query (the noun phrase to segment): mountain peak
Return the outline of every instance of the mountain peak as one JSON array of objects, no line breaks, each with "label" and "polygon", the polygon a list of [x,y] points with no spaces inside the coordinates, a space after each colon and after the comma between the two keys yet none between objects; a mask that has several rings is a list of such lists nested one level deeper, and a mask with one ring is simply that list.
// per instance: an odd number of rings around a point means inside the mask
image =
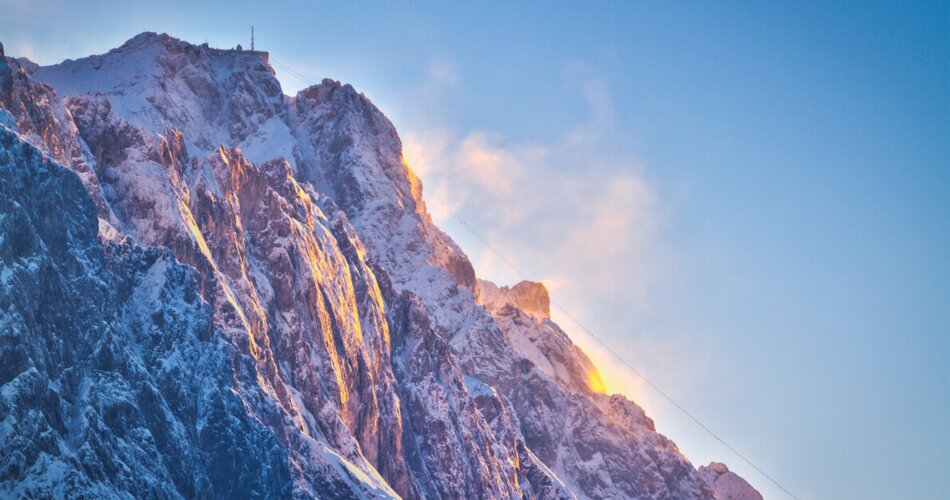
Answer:
[{"label": "mountain peak", "polygon": [[166,33],[158,33],[149,31],[145,31],[134,36],[128,40],[115,50],[120,50],[124,48],[130,48],[138,46],[149,45],[157,43],[177,42],[186,43],[169,35]]},{"label": "mountain peak", "polygon": [[111,109],[128,122],[148,132],[164,134],[170,126],[184,134],[190,152],[213,152],[218,146],[239,147],[255,162],[265,162],[278,157],[293,158],[286,139],[290,134],[283,118],[283,92],[273,70],[264,60],[263,53],[211,48],[206,45],[194,45],[165,34],[146,32],[135,36],[120,47],[106,53],[37,68],[34,73],[37,79],[49,84],[63,97],[101,95],[108,99]]},{"label": "mountain peak", "polygon": [[[149,31],[145,31],[136,35],[129,39],[120,46],[109,51],[110,53],[115,52],[126,52],[133,51],[155,47],[168,50],[183,49],[209,49],[211,48],[208,42],[200,44],[193,44],[170,35],[166,33],[158,33]],[[224,51],[228,49],[213,49],[216,50]]]},{"label": "mountain peak", "polygon": [[716,493],[718,498],[730,500],[763,500],[762,495],[757,491],[745,480],[730,470],[725,464],[717,462],[712,462],[707,466],[700,466],[698,470],[700,476]]},{"label": "mountain peak", "polygon": [[372,113],[380,113],[368,98],[363,94],[355,89],[351,84],[342,82],[329,78],[325,78],[318,84],[312,85],[301,90],[297,93],[297,98],[327,103],[333,102],[341,104],[349,108],[365,108]]},{"label": "mountain peak", "polygon": [[542,283],[524,280],[511,287],[507,286],[499,287],[495,284],[486,280],[479,280],[480,292],[480,301],[490,309],[500,308],[507,304],[514,305],[533,317],[540,319],[550,319],[550,300],[548,291]]},{"label": "mountain peak", "polygon": [[127,54],[153,50],[157,52],[174,51],[181,51],[189,47],[196,49],[200,46],[193,45],[187,42],[176,38],[166,33],[159,33],[147,31],[138,34],[127,40],[121,45],[108,51],[104,54],[90,56],[86,58],[81,58],[80,60],[118,54]]}]

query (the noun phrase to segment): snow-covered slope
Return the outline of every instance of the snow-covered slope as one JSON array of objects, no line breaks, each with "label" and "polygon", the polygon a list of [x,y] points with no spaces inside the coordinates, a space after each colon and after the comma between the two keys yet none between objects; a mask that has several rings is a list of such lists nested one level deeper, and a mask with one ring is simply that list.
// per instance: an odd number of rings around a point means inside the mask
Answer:
[{"label": "snow-covered slope", "polygon": [[0,494],[119,496],[144,492],[157,496],[271,497],[716,498],[716,482],[707,483],[632,401],[604,394],[597,369],[548,316],[547,293],[541,284],[523,283],[509,289],[478,281],[465,253],[434,224],[426,211],[421,184],[404,161],[397,131],[370,101],[351,87],[327,80],[292,97],[284,96],[271,68],[256,54],[191,45],[164,35],[145,33],[108,53],[44,68],[9,58],[0,59],[0,170],[7,199],[0,205],[3,361],[0,438],[5,450],[24,445],[27,452],[7,455],[0,464]]}]

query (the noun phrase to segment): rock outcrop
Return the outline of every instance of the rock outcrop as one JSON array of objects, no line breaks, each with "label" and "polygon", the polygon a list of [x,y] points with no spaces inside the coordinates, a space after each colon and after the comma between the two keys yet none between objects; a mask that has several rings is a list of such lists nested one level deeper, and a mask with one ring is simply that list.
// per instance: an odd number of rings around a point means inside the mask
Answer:
[{"label": "rock outcrop", "polygon": [[725,500],[763,500],[762,495],[757,491],[747,482],[742,478],[733,472],[724,464],[716,462],[712,462],[707,466],[701,466],[699,469],[700,476],[706,481],[720,499]]}]

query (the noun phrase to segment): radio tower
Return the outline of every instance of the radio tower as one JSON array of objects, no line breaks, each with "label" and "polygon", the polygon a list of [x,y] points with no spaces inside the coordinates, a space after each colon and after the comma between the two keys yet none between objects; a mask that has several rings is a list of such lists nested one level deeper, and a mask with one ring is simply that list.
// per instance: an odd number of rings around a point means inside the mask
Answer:
[{"label": "radio tower", "polygon": [[251,51],[253,51],[255,50],[254,45],[254,28],[252,24],[251,35]]}]

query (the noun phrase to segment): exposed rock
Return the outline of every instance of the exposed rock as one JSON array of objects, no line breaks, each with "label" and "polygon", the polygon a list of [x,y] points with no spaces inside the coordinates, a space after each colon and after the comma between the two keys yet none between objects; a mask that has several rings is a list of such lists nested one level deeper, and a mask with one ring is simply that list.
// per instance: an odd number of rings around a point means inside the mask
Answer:
[{"label": "exposed rock", "polygon": [[531,316],[540,319],[550,319],[550,301],[547,289],[542,283],[527,281],[522,281],[512,287],[504,286],[500,288],[493,283],[485,280],[479,280],[479,301],[491,310],[499,310],[508,304],[515,306]]},{"label": "exposed rock", "polygon": [[702,466],[698,469],[701,477],[707,482],[714,491],[719,499],[724,500],[762,500],[763,496],[741,477],[730,471],[726,465],[718,462],[712,462],[707,466]]}]

